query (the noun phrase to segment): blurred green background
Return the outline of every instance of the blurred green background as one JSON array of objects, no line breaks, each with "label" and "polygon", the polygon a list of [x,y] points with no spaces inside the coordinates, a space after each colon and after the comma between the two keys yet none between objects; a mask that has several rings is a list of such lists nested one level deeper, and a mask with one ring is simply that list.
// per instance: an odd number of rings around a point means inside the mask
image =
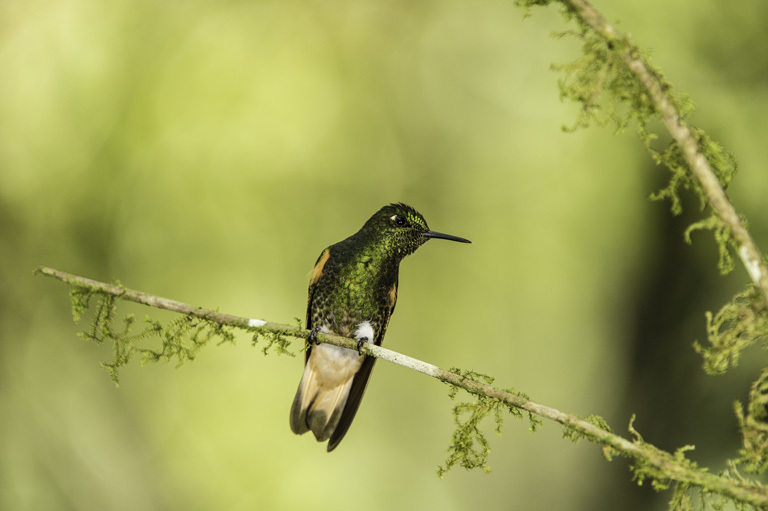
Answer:
[{"label": "blurred green background", "polygon": [[[717,275],[715,242],[706,234],[695,234],[693,247],[683,244],[682,230],[697,217],[697,199],[686,198],[686,216],[672,218],[667,205],[646,199],[668,176],[653,165],[632,133],[615,136],[608,127],[564,135],[560,125],[572,123],[578,107],[560,102],[551,62],[567,62],[579,54],[579,42],[549,35],[568,28],[553,6],[525,20],[510,1],[187,1],[5,0],[0,5],[0,506],[7,510],[314,509],[663,509],[668,496],[631,482],[625,461],[604,462],[598,448],[561,439],[561,427],[548,423],[533,436],[525,423],[507,419],[502,437],[492,436],[491,475],[454,468],[442,481],[434,475],[454,430],[446,386],[396,366],[379,363],[351,432],[332,455],[309,436],[295,437],[288,428],[288,411],[303,368],[300,358],[264,356],[242,335],[235,346],[208,347],[190,365],[131,366],[116,389],[98,363],[111,358],[110,350],[76,338],[65,285],[31,274],[42,264],[231,313],[289,323],[304,314],[308,273],[322,248],[353,233],[380,205],[403,200],[423,212],[433,229],[471,238],[473,246],[431,242],[402,265],[398,307],[385,346],[442,366],[480,370],[550,406],[581,414],[601,414],[621,433],[633,412],[646,439],[668,449],[695,442],[693,458],[717,471],[739,445],[730,403],[745,396],[761,362],[758,350],[727,376],[704,377],[690,343],[704,337],[704,310],[717,309],[748,281],[743,267],[724,278]],[[735,7],[714,0],[676,1],[596,3],[647,49],[678,90],[689,92],[699,107],[693,120],[738,157],[741,169],[729,191],[763,249],[768,248],[765,120],[768,115],[768,55],[763,48],[768,3],[748,0]]]}]

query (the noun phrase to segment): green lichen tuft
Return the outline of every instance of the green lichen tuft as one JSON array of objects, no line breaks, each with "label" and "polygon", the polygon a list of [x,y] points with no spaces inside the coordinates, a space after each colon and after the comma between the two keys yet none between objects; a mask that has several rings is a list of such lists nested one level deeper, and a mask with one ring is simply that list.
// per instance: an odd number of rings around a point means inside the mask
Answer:
[{"label": "green lichen tuft", "polygon": [[233,327],[223,325],[207,319],[189,316],[182,316],[165,325],[156,319],[148,317],[144,320],[149,326],[141,333],[142,337],[156,336],[161,338],[162,344],[160,350],[148,349],[136,349],[142,353],[142,364],[149,362],[161,361],[167,363],[175,360],[177,368],[187,361],[193,361],[201,349],[214,339],[217,345],[235,342]]},{"label": "green lichen tuft", "polygon": [[515,5],[522,9],[524,17],[529,17],[531,14],[531,8],[537,6],[541,7],[549,5],[554,0],[515,0]]},{"label": "green lichen tuft", "polygon": [[272,352],[278,355],[287,355],[293,357],[296,355],[290,348],[291,341],[285,335],[289,332],[279,331],[275,332],[266,330],[259,328],[250,328],[249,331],[253,332],[252,339],[252,346],[256,346],[262,339],[265,344],[262,348],[262,352],[265,356]]},{"label": "green lichen tuft", "polygon": [[671,454],[645,442],[640,434],[634,427],[635,416],[633,415],[627,428],[633,437],[633,443],[644,451],[644,455],[635,457],[633,463],[630,468],[633,474],[633,479],[640,487],[649,481],[653,489],[660,492],[669,489],[674,477],[672,473],[676,467],[685,467],[693,471],[706,472],[706,468],[699,468],[696,463],[686,457],[686,453],[694,449],[694,445],[687,445],[679,448]]},{"label": "green lichen tuft", "polygon": [[71,286],[70,291],[70,296],[73,319],[77,324],[81,319],[82,315],[86,313],[90,306],[90,300],[94,293],[90,288],[78,286]]},{"label": "green lichen tuft", "polygon": [[[682,202],[679,196],[679,189],[700,189],[690,173],[684,156],[676,143],[671,143],[662,151],[654,145],[661,135],[648,126],[659,117],[653,103],[644,86],[627,66],[627,56],[640,51],[624,39],[610,38],[582,26],[579,31],[570,31],[558,34],[559,38],[565,35],[575,36],[582,41],[583,56],[568,64],[553,65],[551,69],[562,72],[563,77],[558,81],[561,99],[569,99],[581,107],[573,125],[562,127],[568,132],[586,128],[592,125],[605,126],[612,125],[617,133],[634,126],[640,140],[656,164],[666,166],[672,174],[667,186],[650,197],[655,200],[670,199],[672,213],[679,214],[682,210]],[[672,85],[665,81],[658,70],[651,68],[651,73],[657,77],[684,117],[695,108],[687,96],[676,100],[672,95]]]},{"label": "green lichen tuft", "polygon": [[[564,438],[569,439],[575,443],[579,443],[581,440],[585,439],[598,440],[583,431],[566,425],[563,434]],[[607,432],[612,432],[612,430],[605,420],[601,417],[596,415],[591,415],[587,417],[583,417],[583,420],[590,423]]]},{"label": "green lichen tuft", "polygon": [[[265,356],[272,352],[278,355],[287,355],[291,357],[295,357],[296,353],[290,349],[291,342],[287,336],[294,336],[293,332],[281,331],[277,332],[266,330],[262,327],[249,327],[247,330],[252,333],[252,346],[255,347],[262,338],[266,343],[262,348],[262,352]],[[297,329],[302,329],[302,324],[300,319],[294,317]],[[304,350],[307,350],[305,345]]]},{"label": "green lichen tuft", "polygon": [[78,286],[73,286],[70,291],[73,318],[75,322],[79,322],[83,314],[89,309],[91,298],[97,295],[98,301],[96,307],[95,314],[88,331],[79,332],[77,335],[82,338],[94,341],[99,344],[103,343],[111,334],[111,327],[114,316],[116,312],[116,296],[98,292],[90,288]]},{"label": "green lichen tuft", "polygon": [[[525,416],[522,411],[501,399],[474,393],[475,401],[459,403],[453,409],[455,428],[448,450],[449,455],[444,466],[439,466],[437,473],[440,478],[457,464],[467,470],[479,469],[487,473],[492,472],[488,462],[490,451],[490,444],[485,434],[481,428],[481,423],[488,417],[492,417],[495,431],[500,437],[502,430],[505,410],[518,418],[528,417],[531,431],[536,432],[541,424],[541,419],[526,411]],[[487,375],[473,371],[450,368],[450,372],[460,375],[464,379],[489,384],[493,384],[493,378]],[[456,398],[460,387],[452,384],[448,394],[452,400]],[[513,388],[505,391],[527,398],[524,394],[515,392]]]},{"label": "green lichen tuft", "polygon": [[722,374],[731,366],[737,366],[742,351],[768,336],[768,312],[760,291],[756,286],[751,285],[744,291],[739,293],[714,316],[710,311],[706,315],[708,340],[711,346],[705,347],[698,342],[694,343],[695,350],[703,356],[703,368],[709,374]]},{"label": "green lichen tuft", "polygon": [[[582,440],[586,439],[598,444],[603,444],[604,441],[596,436],[589,434],[582,430],[568,425],[564,425],[563,437],[569,439],[574,443],[578,443]],[[596,415],[591,415],[582,419],[607,432],[612,434],[612,430],[603,417]],[[617,455],[617,451],[609,445],[602,445],[602,452],[604,457],[607,461],[611,461]]]},{"label": "green lichen tuft", "polygon": [[[194,360],[201,348],[213,341],[218,344],[235,342],[233,327],[220,324],[208,319],[189,316],[182,316],[166,324],[149,316],[144,319],[142,328],[138,328],[134,314],[128,314],[123,317],[121,326],[116,326],[117,308],[117,296],[82,286],[73,286],[70,292],[73,317],[78,323],[89,309],[92,297],[97,300],[89,328],[78,333],[79,337],[101,344],[108,342],[112,343],[113,353],[112,361],[101,364],[108,372],[115,384],[119,385],[119,370],[129,364],[135,354],[141,355],[141,364],[159,361],[168,362],[175,361],[178,368],[186,361]],[[158,349],[144,347],[142,342],[151,338],[158,338],[162,342]]]},{"label": "green lichen tuft", "polygon": [[[648,132],[646,126],[638,127],[640,137],[656,164],[666,166],[672,174],[669,182],[666,187],[651,195],[651,200],[669,200],[671,212],[676,215],[682,214],[682,201],[679,194],[681,189],[694,191],[699,198],[700,207],[703,211],[708,203],[706,195],[697,180],[693,178],[684,155],[677,143],[672,142],[662,151],[654,149],[652,142],[659,136]],[[724,150],[721,145],[714,141],[701,129],[691,126],[690,131],[696,142],[699,151],[707,160],[724,189],[728,187],[738,168],[737,163],[733,154]],[[683,103],[690,112],[693,108],[691,100],[685,99]]]},{"label": "green lichen tuft", "polygon": [[719,255],[718,267],[721,274],[724,275],[729,273],[734,269],[733,259],[728,248],[736,248],[736,244],[729,228],[722,220],[713,213],[709,217],[691,224],[685,231],[684,236],[686,243],[692,244],[691,234],[695,231],[700,230],[707,230],[712,231],[718,247]]},{"label": "green lichen tuft", "polygon": [[[560,97],[575,102],[580,108],[575,120],[570,126],[563,126],[564,131],[573,131],[594,125],[603,126],[612,125],[617,133],[634,126],[641,142],[656,164],[666,166],[671,173],[668,184],[650,196],[654,200],[669,200],[672,213],[678,215],[683,211],[680,190],[692,190],[699,198],[703,210],[708,203],[706,194],[691,173],[685,156],[679,145],[674,140],[664,148],[658,148],[657,143],[661,136],[656,129],[661,117],[644,85],[627,63],[642,57],[651,75],[658,81],[665,96],[685,121],[695,107],[689,96],[676,94],[673,88],[660,71],[649,64],[651,59],[628,39],[596,32],[580,21],[578,29],[559,33],[556,37],[573,36],[579,39],[582,45],[582,56],[570,63],[553,65],[552,69],[561,73],[559,81]],[[690,130],[700,152],[705,157],[724,188],[728,186],[737,170],[737,164],[733,155],[711,139],[703,130],[691,126]],[[730,237],[724,225],[714,231],[721,250],[720,270],[726,273],[732,264],[723,239]],[[697,223],[692,229],[703,227]]]},{"label": "green lichen tuft", "polygon": [[[641,86],[624,64],[623,53],[627,51],[627,43],[619,39],[609,39],[588,29],[582,28],[560,33],[555,37],[573,36],[581,40],[583,56],[570,63],[564,64],[553,64],[551,68],[562,73],[562,77],[558,81],[561,99],[568,99],[578,104],[580,109],[576,119],[571,126],[563,126],[563,130],[569,132],[586,128],[594,124],[601,126],[614,125],[617,131],[622,131],[628,127],[635,118],[643,127],[654,111],[647,94],[642,94]],[[635,108],[630,108],[624,101],[628,101]]]},{"label": "green lichen tuft", "polygon": [[739,452],[740,456],[736,462],[744,468],[747,473],[762,474],[768,467],[768,367],[763,369],[759,377],[753,384],[749,396],[749,403],[746,409],[737,401],[734,406],[742,439],[742,447]]},{"label": "green lichen tuft", "polygon": [[480,396],[474,403],[462,403],[455,406],[453,410],[456,427],[448,451],[449,455],[444,466],[438,467],[438,476],[442,478],[447,471],[457,464],[468,470],[479,468],[488,474],[491,470],[487,463],[490,452],[490,445],[485,435],[479,427],[483,419],[490,415],[494,417],[497,433],[500,434],[502,422],[501,415],[502,406],[498,400]]}]

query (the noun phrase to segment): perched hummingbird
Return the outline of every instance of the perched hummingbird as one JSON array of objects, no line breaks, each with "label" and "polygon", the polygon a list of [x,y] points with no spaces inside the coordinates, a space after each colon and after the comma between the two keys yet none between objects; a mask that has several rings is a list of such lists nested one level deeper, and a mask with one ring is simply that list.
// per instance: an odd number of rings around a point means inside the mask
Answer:
[{"label": "perched hummingbird", "polygon": [[[328,441],[328,453],[337,447],[350,427],[359,406],[376,359],[360,354],[363,343],[381,344],[396,303],[400,262],[432,237],[471,244],[468,239],[430,231],[423,216],[410,206],[399,203],[385,206],[375,213],[357,233],[325,249],[318,258],[310,277],[306,325],[311,331],[306,352],[304,371],[290,413],[290,423],[293,433],[302,434],[311,430],[319,442]],[[318,331],[357,339],[357,351],[328,344],[314,345]]]}]

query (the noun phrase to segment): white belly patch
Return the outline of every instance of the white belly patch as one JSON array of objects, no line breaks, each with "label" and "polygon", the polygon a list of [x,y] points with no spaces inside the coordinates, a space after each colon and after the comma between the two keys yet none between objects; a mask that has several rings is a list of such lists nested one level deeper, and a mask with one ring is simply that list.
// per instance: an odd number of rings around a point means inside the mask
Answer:
[{"label": "white belly patch", "polygon": [[[315,372],[319,383],[324,388],[333,388],[345,383],[359,370],[364,359],[357,351],[328,344],[321,344],[313,347],[308,363],[311,370]],[[374,334],[372,326],[368,320],[359,325],[354,335],[356,339],[372,343]],[[324,325],[320,331],[327,334],[333,333]]]},{"label": "white belly patch", "polygon": [[354,337],[359,340],[364,340],[369,343],[373,343],[374,337],[374,333],[372,325],[369,321],[365,321],[359,325],[355,332]]}]

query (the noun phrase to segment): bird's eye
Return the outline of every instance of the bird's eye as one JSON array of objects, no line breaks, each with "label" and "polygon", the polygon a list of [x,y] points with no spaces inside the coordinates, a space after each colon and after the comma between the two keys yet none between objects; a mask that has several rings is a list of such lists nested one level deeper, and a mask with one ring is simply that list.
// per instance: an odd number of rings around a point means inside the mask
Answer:
[{"label": "bird's eye", "polygon": [[392,217],[392,219],[396,226],[402,227],[406,226],[408,223],[405,217],[404,217],[400,215],[396,215]]}]

